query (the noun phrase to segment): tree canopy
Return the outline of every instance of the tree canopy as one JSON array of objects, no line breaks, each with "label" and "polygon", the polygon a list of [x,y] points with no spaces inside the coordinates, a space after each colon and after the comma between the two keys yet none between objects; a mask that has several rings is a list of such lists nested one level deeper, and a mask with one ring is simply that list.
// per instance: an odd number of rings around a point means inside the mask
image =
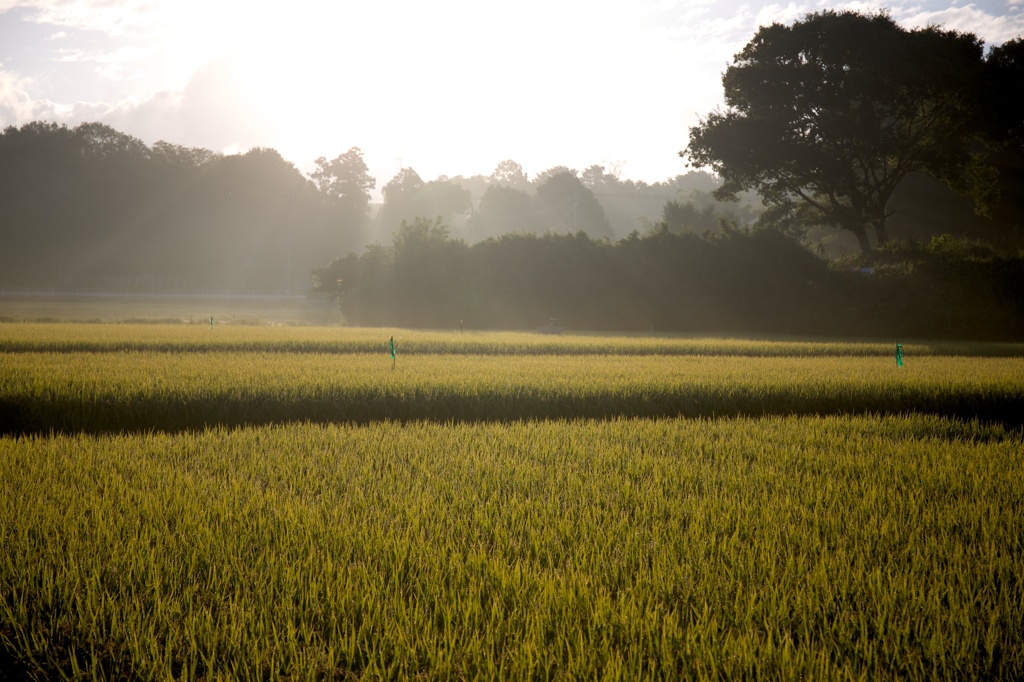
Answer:
[{"label": "tree canopy", "polygon": [[871,250],[868,228],[873,228],[878,245],[888,241],[886,222],[891,215],[889,203],[896,188],[910,173],[926,173],[961,191],[973,193],[981,209],[992,199],[993,171],[982,163],[981,85],[984,65],[982,42],[972,34],[936,28],[904,30],[887,15],[828,11],[808,15],[790,26],[775,23],[760,29],[722,76],[727,109],[712,112],[690,131],[689,146],[680,153],[694,166],[712,168],[724,181],[718,196],[730,196],[743,189],[755,189],[769,205],[789,211],[803,222],[836,226],[854,233],[865,253]]},{"label": "tree canopy", "polygon": [[582,183],[575,171],[564,167],[556,167],[539,174],[535,198],[535,214],[539,231],[570,232],[581,230],[593,237],[612,237],[613,233],[603,209],[591,190]]},{"label": "tree canopy", "polygon": [[497,164],[496,168],[489,178],[492,184],[500,186],[510,187],[516,189],[526,191],[530,186],[527,174],[523,170],[520,164],[512,160],[503,160]]},{"label": "tree canopy", "polygon": [[454,181],[443,178],[425,182],[413,168],[402,168],[383,188],[383,204],[380,215],[380,221],[386,233],[397,233],[404,223],[415,223],[417,218],[432,220],[440,217],[449,221],[455,216],[460,215],[470,207],[471,201],[470,192]]},{"label": "tree canopy", "polygon": [[352,230],[364,230],[369,220],[370,192],[376,187],[376,179],[370,176],[361,151],[358,147],[353,147],[329,162],[324,156],[315,160],[316,169],[310,176],[322,194],[338,204],[348,228]]}]

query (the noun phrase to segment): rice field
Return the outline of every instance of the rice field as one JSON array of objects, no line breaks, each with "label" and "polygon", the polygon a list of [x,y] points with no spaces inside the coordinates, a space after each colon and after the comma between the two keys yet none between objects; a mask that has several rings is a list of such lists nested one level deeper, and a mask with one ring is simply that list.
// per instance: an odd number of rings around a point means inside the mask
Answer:
[{"label": "rice field", "polygon": [[644,355],[774,357],[894,357],[895,343],[901,343],[906,356],[1024,357],[1024,343],[988,343],[905,339],[883,340],[846,340],[794,338],[728,338],[669,335],[558,334],[550,335],[526,332],[501,332],[394,330],[375,328],[315,327],[275,325],[249,326],[198,321],[190,325],[73,323],[64,324],[0,322],[0,352],[17,353],[62,352],[236,352],[348,354],[380,354],[386,351],[389,337],[397,334],[398,352],[404,355],[601,355],[624,356]]},{"label": "rice field", "polygon": [[[904,344],[905,365],[899,368],[884,342],[569,336],[261,327],[204,329],[205,342],[188,325],[0,325],[0,559],[0,678],[145,679],[663,679],[806,678],[1018,679],[1024,675],[1024,434],[1024,352],[1017,346]],[[399,352],[393,365],[385,347],[393,334]]]}]

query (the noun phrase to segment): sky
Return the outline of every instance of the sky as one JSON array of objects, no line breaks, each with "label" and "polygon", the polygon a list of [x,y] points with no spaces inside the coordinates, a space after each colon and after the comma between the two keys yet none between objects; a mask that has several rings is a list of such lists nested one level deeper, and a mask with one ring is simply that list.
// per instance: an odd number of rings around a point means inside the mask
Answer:
[{"label": "sky", "polygon": [[677,152],[686,146],[689,128],[722,103],[721,74],[759,27],[774,22],[788,23],[823,9],[885,10],[905,28],[933,25],[972,32],[992,47],[1024,34],[1024,0],[949,1],[943,0],[766,3],[723,0],[33,0],[0,0],[0,127],[42,120],[70,125],[97,120],[152,144],[160,140],[236,154],[257,146],[274,148],[306,174],[317,157],[333,158],[353,147],[359,147],[379,189],[403,167],[411,167],[423,177],[489,175],[504,158],[518,162],[531,177],[558,164],[581,170],[596,164],[625,179],[659,182],[691,170]]}]

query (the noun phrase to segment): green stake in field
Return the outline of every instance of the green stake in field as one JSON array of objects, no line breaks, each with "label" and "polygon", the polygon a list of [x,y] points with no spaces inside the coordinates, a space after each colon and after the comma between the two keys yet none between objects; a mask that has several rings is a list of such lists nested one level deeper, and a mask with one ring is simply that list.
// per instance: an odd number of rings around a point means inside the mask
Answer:
[{"label": "green stake in field", "polygon": [[211,331],[215,330],[214,329],[214,317],[211,316],[210,319]]},{"label": "green stake in field", "polygon": [[896,364],[901,367],[904,365],[903,361],[902,344],[896,343]]},{"label": "green stake in field", "polygon": [[392,369],[394,370],[396,361],[396,354],[394,340],[393,335],[389,341],[389,347],[390,353],[393,363]]}]

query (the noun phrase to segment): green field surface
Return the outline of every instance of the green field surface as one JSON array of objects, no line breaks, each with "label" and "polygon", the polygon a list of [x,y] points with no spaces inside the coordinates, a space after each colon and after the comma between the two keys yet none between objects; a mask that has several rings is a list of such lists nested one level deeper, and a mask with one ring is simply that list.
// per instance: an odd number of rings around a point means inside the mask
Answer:
[{"label": "green field surface", "polygon": [[[1014,345],[904,343],[904,366],[898,368],[889,342],[497,334],[289,327],[2,324],[0,336],[0,598],[0,678],[151,679],[1020,679],[1024,674],[1024,431],[1024,354]],[[399,350],[394,364],[386,349],[392,335]]]},{"label": "green field surface", "polygon": [[906,356],[1024,357],[1024,343],[964,342],[904,339],[888,340],[848,340],[793,338],[749,338],[666,335],[564,334],[551,335],[527,332],[422,331],[405,329],[213,324],[201,320],[194,324],[172,325],[151,324],[43,323],[0,323],[0,352],[89,352],[96,353],[134,351],[193,352],[238,351],[300,353],[382,354],[387,350],[389,337],[395,336],[399,354],[526,355],[634,355],[784,357],[894,357],[895,343],[900,342]]},{"label": "green field surface", "polygon": [[623,355],[401,355],[393,362],[387,353],[333,354],[237,351],[181,352],[118,351],[102,353],[80,352],[0,353],[0,415],[7,433],[62,432],[118,432],[159,429],[168,431],[300,421],[365,423],[382,420],[480,421],[634,417],[702,417],[798,414],[898,414],[918,412],[1019,426],[1024,418],[1024,358],[945,356],[907,357],[902,368],[890,356],[645,356]]}]

